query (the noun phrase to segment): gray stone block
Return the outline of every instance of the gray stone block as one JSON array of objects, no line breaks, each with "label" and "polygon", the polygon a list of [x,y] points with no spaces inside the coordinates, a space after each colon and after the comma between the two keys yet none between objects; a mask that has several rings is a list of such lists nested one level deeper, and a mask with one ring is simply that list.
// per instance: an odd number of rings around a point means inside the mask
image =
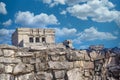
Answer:
[{"label": "gray stone block", "polygon": [[62,62],[56,61],[57,62],[49,61],[48,64],[50,69],[55,69],[55,70],[59,69],[57,70],[64,69],[69,69],[73,68],[73,62],[64,62],[66,61]]}]

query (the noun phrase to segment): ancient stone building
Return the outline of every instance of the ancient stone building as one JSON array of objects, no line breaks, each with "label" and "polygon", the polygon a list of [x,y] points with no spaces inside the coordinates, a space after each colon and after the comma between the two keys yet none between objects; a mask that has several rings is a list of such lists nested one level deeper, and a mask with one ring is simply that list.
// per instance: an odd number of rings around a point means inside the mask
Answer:
[{"label": "ancient stone building", "polygon": [[35,46],[33,47],[37,46],[41,46],[53,44],[55,43],[55,30],[53,29],[43,29],[33,28],[35,29],[31,28],[17,28],[16,30],[12,35],[12,44],[16,46],[23,47],[28,47]]}]

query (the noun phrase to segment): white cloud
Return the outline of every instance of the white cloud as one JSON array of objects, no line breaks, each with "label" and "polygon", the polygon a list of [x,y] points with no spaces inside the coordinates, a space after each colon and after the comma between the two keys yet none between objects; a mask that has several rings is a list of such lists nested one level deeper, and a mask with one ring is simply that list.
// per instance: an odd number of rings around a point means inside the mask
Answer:
[{"label": "white cloud", "polygon": [[45,3],[49,4],[53,1],[51,0],[43,0],[43,3]]},{"label": "white cloud", "polygon": [[3,14],[7,14],[6,5],[5,3],[1,2],[0,3],[0,13]]},{"label": "white cloud", "polygon": [[8,20],[7,21],[2,23],[3,26],[10,26],[12,24],[12,20],[10,19]]},{"label": "white cloud", "polygon": [[[65,1],[67,5],[74,5],[82,2],[87,2],[88,0],[65,0]],[[90,1],[90,0],[89,0]]]},{"label": "white cloud", "polygon": [[75,41],[73,42],[80,43],[83,41],[87,41],[100,40],[113,40],[118,38],[110,33],[106,32],[101,32],[94,28],[95,27],[91,27],[87,29],[86,29],[82,32],[77,35],[79,37],[73,40]]},{"label": "white cloud", "polygon": [[64,5],[65,5],[65,0],[52,0],[54,1],[50,3],[50,7],[54,7],[54,6],[59,4]]},{"label": "white cloud", "polygon": [[81,4],[77,4],[67,8],[67,10],[70,14],[71,12],[71,15],[83,20],[87,20],[89,16],[93,21],[100,22],[109,22],[113,21],[119,16],[120,12],[112,9],[113,7],[114,9],[114,5],[110,2],[107,0],[90,0],[92,1],[87,1],[87,3]]},{"label": "white cloud", "polygon": [[116,19],[115,21],[116,23],[119,27],[120,29],[120,12],[119,15]]},{"label": "white cloud", "polygon": [[65,11],[64,9],[61,13],[60,11],[60,14],[66,14],[67,12],[71,14],[73,16],[79,19],[83,20],[87,20],[89,18],[94,21],[99,22],[108,22],[115,21],[118,25],[120,28],[120,18],[119,20],[120,15],[120,11],[115,10],[115,5],[111,2],[108,0],[43,0],[43,2],[50,5],[50,7],[54,7],[54,6],[59,4],[63,5],[67,5],[67,7]]},{"label": "white cloud", "polygon": [[0,29],[0,43],[5,44],[10,44],[11,42],[11,36],[14,31],[15,30],[2,29]]},{"label": "white cloud", "polygon": [[54,25],[58,24],[58,20],[57,19],[53,14],[49,15],[48,15],[44,13],[39,14],[37,15],[33,15],[35,14],[28,11],[24,12],[18,11],[20,12],[16,13],[15,18],[15,23],[22,24],[20,25],[25,26],[34,27],[32,26],[37,27],[45,27],[46,26],[56,24]]},{"label": "white cloud", "polygon": [[43,0],[43,3],[49,4],[51,8],[52,7],[53,7],[59,4],[63,5],[67,4],[68,5],[72,5],[77,4],[81,2],[85,2],[89,0]]},{"label": "white cloud", "polygon": [[61,13],[60,11],[60,14],[65,15],[67,13],[64,9]]},{"label": "white cloud", "polygon": [[72,29],[66,28],[65,27],[61,29],[59,28],[55,28],[56,32],[56,35],[58,36],[67,37],[71,37],[69,36],[73,37],[75,35],[76,35],[77,30],[74,28],[70,28]]}]

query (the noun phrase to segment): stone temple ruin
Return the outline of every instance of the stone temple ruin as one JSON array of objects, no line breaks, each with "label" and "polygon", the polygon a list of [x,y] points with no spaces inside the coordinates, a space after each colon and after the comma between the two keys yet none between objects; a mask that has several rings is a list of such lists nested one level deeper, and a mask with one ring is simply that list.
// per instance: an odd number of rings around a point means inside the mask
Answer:
[{"label": "stone temple ruin", "polygon": [[53,29],[42,29],[28,28],[17,28],[15,32],[13,33],[12,38],[12,44],[16,46],[23,47],[37,46],[41,46],[53,44],[55,43],[55,30]]},{"label": "stone temple ruin", "polygon": [[[70,44],[72,44],[71,40],[65,40],[62,44],[65,46],[60,46],[58,43],[56,46],[54,39],[54,34],[55,36],[54,30],[50,29],[31,29],[27,28],[23,29],[24,28],[20,28],[15,31],[15,32],[12,37],[12,41],[15,46],[5,45],[0,45],[0,80],[120,80],[120,48],[106,48],[102,45],[95,46],[93,45],[90,46],[89,49],[84,49],[79,50],[71,49],[72,45]],[[38,49],[34,46],[42,47],[46,46],[54,44],[54,48]],[[35,47],[34,49],[28,48],[32,46]]]},{"label": "stone temple ruin", "polygon": [[60,47],[73,48],[72,45],[72,41],[70,40],[66,40],[62,43],[56,44],[55,41],[55,30],[53,29],[46,29],[32,28],[17,28],[16,30],[12,35],[12,43],[14,46],[23,47],[28,47],[34,49],[32,48],[37,49],[42,49],[51,48]]}]

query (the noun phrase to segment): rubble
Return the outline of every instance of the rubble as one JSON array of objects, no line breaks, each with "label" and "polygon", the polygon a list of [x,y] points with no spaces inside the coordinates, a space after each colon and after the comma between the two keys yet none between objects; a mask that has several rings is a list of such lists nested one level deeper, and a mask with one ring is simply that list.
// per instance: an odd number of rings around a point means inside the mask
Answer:
[{"label": "rubble", "polygon": [[114,48],[108,49],[101,47],[94,47],[88,49],[90,50],[74,50],[70,48],[64,48],[60,47],[45,49],[35,50],[27,48],[22,48],[11,46],[4,45],[0,46],[0,80],[120,80],[120,48]]}]

